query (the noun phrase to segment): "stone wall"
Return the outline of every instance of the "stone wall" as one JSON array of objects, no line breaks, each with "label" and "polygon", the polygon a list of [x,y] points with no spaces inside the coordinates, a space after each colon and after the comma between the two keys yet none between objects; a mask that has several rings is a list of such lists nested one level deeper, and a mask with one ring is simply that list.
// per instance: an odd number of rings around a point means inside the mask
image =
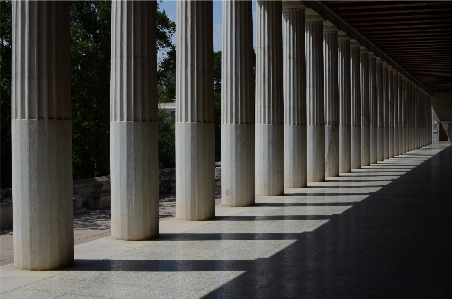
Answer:
[{"label": "stone wall", "polygon": [[[73,206],[74,214],[85,212],[87,208],[105,208],[110,207],[111,200],[110,193],[111,188],[110,181],[110,176],[101,176],[103,177],[98,177],[76,180],[73,181]],[[0,190],[0,229],[8,228],[12,227],[13,218],[12,213],[12,193],[11,188]],[[176,189],[175,172],[175,168],[159,169],[159,194],[174,194]],[[215,179],[216,185],[221,185],[221,163],[217,162],[215,166]]]}]

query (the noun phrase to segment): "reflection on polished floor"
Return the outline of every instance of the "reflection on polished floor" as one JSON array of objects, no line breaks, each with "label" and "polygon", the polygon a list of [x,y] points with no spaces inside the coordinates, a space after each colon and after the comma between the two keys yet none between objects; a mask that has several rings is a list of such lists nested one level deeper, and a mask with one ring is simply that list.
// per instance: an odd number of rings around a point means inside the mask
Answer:
[{"label": "reflection on polished floor", "polygon": [[16,270],[10,265],[0,267],[1,298],[272,298],[452,298],[452,147],[442,144],[434,144],[379,163],[332,178],[320,183],[311,183],[307,189],[286,189],[286,196],[259,197],[255,207],[237,208],[217,206],[215,221],[188,222],[171,219],[160,222],[160,238],[154,241],[132,242],[117,241],[108,237],[75,246],[75,266],[61,271],[32,272]]}]

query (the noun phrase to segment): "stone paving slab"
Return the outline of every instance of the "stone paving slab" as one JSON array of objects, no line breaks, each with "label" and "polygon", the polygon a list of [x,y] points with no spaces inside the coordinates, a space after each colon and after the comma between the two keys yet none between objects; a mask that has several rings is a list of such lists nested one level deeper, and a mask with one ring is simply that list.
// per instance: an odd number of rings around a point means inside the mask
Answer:
[{"label": "stone paving slab", "polygon": [[[309,298],[419,298],[452,296],[451,282],[452,272],[452,218],[451,188],[452,169],[443,165],[452,165],[452,149],[445,145],[433,145],[335,178],[327,178],[326,182],[311,184],[307,188],[286,190],[286,196],[256,197],[256,206],[241,208],[216,206],[216,219],[211,221],[189,222],[171,218],[160,222],[160,237],[156,240],[135,242],[115,240],[105,237],[75,246],[76,260],[72,268],[56,271],[36,272],[17,270],[10,265],[0,267],[0,289],[2,298],[276,298],[284,297]],[[405,164],[411,167],[392,167]]]}]

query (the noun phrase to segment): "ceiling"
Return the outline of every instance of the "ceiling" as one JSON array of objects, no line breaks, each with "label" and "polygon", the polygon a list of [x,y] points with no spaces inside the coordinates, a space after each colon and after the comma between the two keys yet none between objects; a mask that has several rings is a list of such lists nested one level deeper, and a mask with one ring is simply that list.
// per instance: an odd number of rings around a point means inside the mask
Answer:
[{"label": "ceiling", "polygon": [[316,4],[326,6],[372,43],[420,82],[433,93],[443,93],[452,92],[452,1],[324,1]]}]

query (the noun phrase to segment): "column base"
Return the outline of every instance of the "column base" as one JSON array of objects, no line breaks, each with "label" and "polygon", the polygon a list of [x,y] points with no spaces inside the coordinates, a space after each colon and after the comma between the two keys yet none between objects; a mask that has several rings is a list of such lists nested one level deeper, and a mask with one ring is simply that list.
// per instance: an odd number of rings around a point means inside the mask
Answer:
[{"label": "column base", "polygon": [[215,214],[215,158],[214,153],[214,123],[182,123],[176,122],[176,218],[189,221],[214,219]]},{"label": "column base", "polygon": [[158,145],[158,122],[142,121],[119,121],[110,123],[111,135],[110,159],[111,171],[111,235],[114,239],[135,241],[152,239],[158,237],[159,229],[159,208]]},{"label": "column base", "polygon": [[307,182],[321,182],[325,180],[325,125],[308,125],[307,128]]},{"label": "column base", "polygon": [[73,194],[72,185],[72,120],[12,120],[12,189],[14,201],[13,209],[14,247],[14,266],[19,269],[28,270],[54,270],[72,265],[74,260],[74,245],[72,199]]},{"label": "column base", "polygon": [[252,206],[255,202],[255,192],[254,188],[255,182],[255,159],[254,155],[255,147],[255,124],[222,124],[221,127],[222,140],[221,145],[221,159],[222,163],[221,172],[222,200],[221,198],[222,205],[235,207]]}]

